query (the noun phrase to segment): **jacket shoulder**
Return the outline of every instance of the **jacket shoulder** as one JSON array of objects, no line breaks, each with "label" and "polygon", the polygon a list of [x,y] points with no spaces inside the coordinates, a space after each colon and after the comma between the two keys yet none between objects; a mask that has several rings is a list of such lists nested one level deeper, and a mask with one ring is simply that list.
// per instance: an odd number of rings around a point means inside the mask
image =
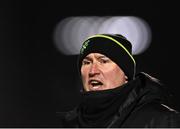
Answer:
[{"label": "jacket shoulder", "polygon": [[157,128],[164,127],[180,127],[180,116],[179,112],[175,110],[164,104],[162,104],[155,102],[152,102],[145,104],[138,107],[132,112],[131,117],[128,118],[127,123],[131,123],[131,126],[140,127],[159,127]]},{"label": "jacket shoulder", "polygon": [[144,80],[147,84],[148,81],[149,84],[156,85],[164,85],[159,79],[154,77],[149,74],[144,72],[141,72],[137,74],[136,77],[138,76],[142,79],[140,80]]}]

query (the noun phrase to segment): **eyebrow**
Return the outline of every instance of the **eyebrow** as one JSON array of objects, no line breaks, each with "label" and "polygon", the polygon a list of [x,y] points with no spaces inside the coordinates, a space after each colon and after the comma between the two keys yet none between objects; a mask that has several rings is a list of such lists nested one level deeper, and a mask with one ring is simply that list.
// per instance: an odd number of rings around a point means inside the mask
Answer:
[{"label": "eyebrow", "polygon": [[[109,58],[103,55],[102,56],[98,56],[97,59],[106,58],[108,58],[109,60]],[[91,57],[86,56],[84,59],[91,60],[92,60]]]},{"label": "eyebrow", "polygon": [[96,59],[106,58],[110,59],[108,57],[104,56],[100,56]]}]

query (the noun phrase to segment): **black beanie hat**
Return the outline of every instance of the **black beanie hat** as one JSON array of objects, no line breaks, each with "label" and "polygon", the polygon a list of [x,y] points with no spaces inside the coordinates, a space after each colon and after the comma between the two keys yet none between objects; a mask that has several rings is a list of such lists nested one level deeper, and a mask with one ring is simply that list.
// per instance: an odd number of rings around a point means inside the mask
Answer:
[{"label": "black beanie hat", "polygon": [[83,59],[89,54],[92,53],[100,53],[106,56],[116,63],[124,72],[128,78],[130,80],[134,79],[135,75],[136,62],[135,61],[132,55],[132,46],[130,42],[123,36],[118,34],[96,34],[86,39],[82,45],[82,48],[80,49],[80,53],[78,61],[78,65],[79,71],[80,72],[82,64]]}]

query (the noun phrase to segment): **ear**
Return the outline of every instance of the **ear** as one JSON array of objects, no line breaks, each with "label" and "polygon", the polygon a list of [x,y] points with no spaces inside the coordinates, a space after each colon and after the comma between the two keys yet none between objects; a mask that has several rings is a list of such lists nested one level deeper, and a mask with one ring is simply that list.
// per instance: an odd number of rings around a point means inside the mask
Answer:
[{"label": "ear", "polygon": [[128,78],[125,74],[125,79],[126,79],[125,83],[129,82],[128,81]]},{"label": "ear", "polygon": [[128,80],[128,78],[125,74],[125,79]]}]

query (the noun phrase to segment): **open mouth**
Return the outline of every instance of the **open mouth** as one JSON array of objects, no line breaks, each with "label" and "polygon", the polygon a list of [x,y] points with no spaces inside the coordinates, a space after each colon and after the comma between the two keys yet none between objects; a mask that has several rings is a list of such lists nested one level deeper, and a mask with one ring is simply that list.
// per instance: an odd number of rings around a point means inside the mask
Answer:
[{"label": "open mouth", "polygon": [[92,87],[92,89],[95,89],[93,90],[98,89],[104,84],[100,81],[98,80],[97,80],[90,80],[89,83]]}]

